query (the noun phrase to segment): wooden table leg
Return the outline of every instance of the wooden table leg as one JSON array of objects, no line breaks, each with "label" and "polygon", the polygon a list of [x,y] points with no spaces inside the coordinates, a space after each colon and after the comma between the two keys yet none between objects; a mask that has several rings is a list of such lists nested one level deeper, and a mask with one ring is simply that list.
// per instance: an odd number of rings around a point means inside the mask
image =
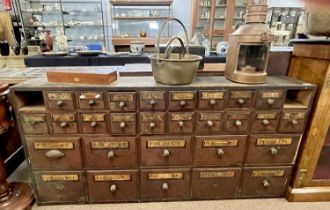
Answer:
[{"label": "wooden table leg", "polygon": [[1,157],[0,158],[0,209],[3,210],[27,210],[31,209],[34,199],[31,187],[27,184],[22,182],[18,182],[8,183],[6,180],[6,174],[5,170],[4,163]]}]

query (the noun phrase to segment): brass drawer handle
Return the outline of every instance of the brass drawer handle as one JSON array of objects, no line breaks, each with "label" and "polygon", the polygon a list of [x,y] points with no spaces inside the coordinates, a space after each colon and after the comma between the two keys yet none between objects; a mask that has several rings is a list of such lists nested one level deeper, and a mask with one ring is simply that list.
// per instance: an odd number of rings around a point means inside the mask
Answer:
[{"label": "brass drawer handle", "polygon": [[270,187],[270,182],[266,180],[263,180],[262,183],[263,187],[266,188]]},{"label": "brass drawer handle", "polygon": [[225,153],[223,149],[219,148],[217,151],[217,155],[220,157],[222,157],[226,154]]},{"label": "brass drawer handle", "polygon": [[168,149],[164,149],[163,152],[162,156],[166,158],[170,156],[170,151]]},{"label": "brass drawer handle", "polygon": [[211,128],[211,126],[212,128],[214,124],[213,123],[213,122],[210,120],[207,121],[207,126]]},{"label": "brass drawer handle", "polygon": [[61,100],[57,101],[56,105],[57,103],[57,106],[63,106],[64,104],[65,103]]},{"label": "brass drawer handle", "polygon": [[162,189],[166,191],[167,189],[168,191],[169,187],[168,183],[162,183]]},{"label": "brass drawer handle", "polygon": [[68,126],[69,125],[65,122],[61,122],[60,125],[60,127],[64,128]]},{"label": "brass drawer handle", "polygon": [[58,150],[50,150],[46,152],[45,155],[47,157],[52,159],[56,159],[64,157],[65,155],[64,153]]},{"label": "brass drawer handle", "polygon": [[157,125],[153,122],[150,122],[149,127],[151,128],[155,128],[156,126]]},{"label": "brass drawer handle", "polygon": [[263,126],[264,124],[265,126],[270,124],[270,121],[266,119],[265,118],[262,122]]},{"label": "brass drawer handle", "polygon": [[274,148],[276,147],[271,147],[269,150],[270,154],[273,155],[277,155],[278,153],[278,149]]},{"label": "brass drawer handle", "polygon": [[109,159],[110,158],[111,159],[115,157],[115,155],[114,151],[110,150],[107,155]]},{"label": "brass drawer handle", "polygon": [[97,126],[97,124],[94,120],[92,123],[91,121],[91,125],[90,123],[91,127],[93,127],[93,128]]},{"label": "brass drawer handle", "polygon": [[154,100],[152,100],[148,103],[152,106],[156,105],[156,101]]},{"label": "brass drawer handle", "polygon": [[235,122],[235,126],[238,127],[239,127],[243,124],[242,123],[240,120],[236,120]]},{"label": "brass drawer handle", "polygon": [[270,105],[273,105],[275,101],[273,100],[275,99],[267,99],[267,103]]},{"label": "brass drawer handle", "polygon": [[120,122],[120,126],[119,124],[120,128],[124,129],[126,127],[126,123],[124,122]]},{"label": "brass drawer handle", "polygon": [[212,100],[209,101],[209,105],[212,106],[216,105],[216,101],[212,99]]},{"label": "brass drawer handle", "polygon": [[186,105],[186,101],[182,100],[181,100],[179,104],[180,104],[181,107],[184,107]]},{"label": "brass drawer handle", "polygon": [[124,101],[121,101],[119,104],[120,109],[121,108],[124,108],[126,105]]},{"label": "brass drawer handle", "polygon": [[96,104],[94,100],[89,100],[88,102],[89,106],[92,106]]},{"label": "brass drawer handle", "polygon": [[115,192],[117,191],[117,186],[114,184],[113,183],[110,187],[110,192],[114,193]]},{"label": "brass drawer handle", "polygon": [[237,101],[239,105],[242,105],[246,103],[245,100],[240,98],[241,99],[237,99],[239,100]]},{"label": "brass drawer handle", "polygon": [[183,128],[184,126],[184,122],[183,121],[179,121],[178,125],[179,125],[180,128]]},{"label": "brass drawer handle", "polygon": [[291,119],[291,124],[294,126],[298,124],[298,121],[293,119],[292,121]]}]

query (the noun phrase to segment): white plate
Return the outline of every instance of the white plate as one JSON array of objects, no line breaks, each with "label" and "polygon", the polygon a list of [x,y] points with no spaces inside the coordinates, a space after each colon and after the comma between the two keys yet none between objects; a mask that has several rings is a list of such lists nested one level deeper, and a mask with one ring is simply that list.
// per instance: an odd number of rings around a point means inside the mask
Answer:
[{"label": "white plate", "polygon": [[45,52],[43,53],[42,54],[42,55],[49,56],[65,56],[69,53],[67,52]]}]

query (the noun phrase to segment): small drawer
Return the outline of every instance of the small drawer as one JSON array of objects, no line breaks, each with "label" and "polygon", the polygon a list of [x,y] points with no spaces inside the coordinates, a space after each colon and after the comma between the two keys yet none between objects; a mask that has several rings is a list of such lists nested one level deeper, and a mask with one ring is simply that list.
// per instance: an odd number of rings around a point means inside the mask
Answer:
[{"label": "small drawer", "polygon": [[229,133],[238,134],[247,133],[249,129],[249,123],[251,112],[235,111],[237,112],[226,112],[225,115],[224,120],[225,118],[224,127],[223,125],[225,133]]},{"label": "small drawer", "polygon": [[141,169],[141,189],[140,196],[142,201],[157,201],[178,200],[188,200],[190,197],[190,192],[189,188],[190,180],[190,169],[181,169]]},{"label": "small drawer", "polygon": [[89,190],[90,200],[92,202],[102,202],[137,201],[137,191],[138,193],[137,184],[137,179],[138,175],[137,170],[118,170],[112,171],[106,170],[108,171],[87,171],[87,178]]},{"label": "small drawer", "polygon": [[26,142],[30,160],[31,161],[31,165],[33,169],[52,169],[50,170],[59,169],[81,169],[82,167],[81,152],[79,140],[78,138],[57,138],[50,137],[46,138],[27,138]]},{"label": "small drawer", "polygon": [[73,110],[75,109],[74,100],[74,93],[72,92],[61,92],[55,91],[53,92],[47,92],[45,93],[47,102],[48,104],[48,108],[52,110]]},{"label": "small drawer", "polygon": [[308,117],[308,112],[306,111],[290,111],[286,110],[282,112],[281,121],[279,124],[279,128],[278,131],[282,133],[298,133],[303,132],[305,127],[306,121]]},{"label": "small drawer", "polygon": [[221,130],[221,124],[222,116],[222,112],[199,112],[198,114],[197,129],[197,133],[214,133],[219,134]]},{"label": "small drawer", "polygon": [[140,119],[140,124],[141,134],[165,134],[165,113],[161,112],[151,112],[153,113],[146,112],[142,112],[141,111],[139,121]]},{"label": "small drawer", "polygon": [[284,196],[291,176],[292,171],[292,167],[288,166],[281,167],[245,167],[243,171],[243,180],[241,192],[241,197],[277,197]]},{"label": "small drawer", "polygon": [[164,91],[141,91],[140,94],[140,110],[149,111],[165,111],[166,107],[166,92]]},{"label": "small drawer", "polygon": [[92,134],[105,133],[107,132],[106,119],[106,114],[104,113],[82,113],[81,116],[82,128],[82,132],[88,134]]},{"label": "small drawer", "polygon": [[83,138],[82,142],[84,150],[85,164],[88,169],[105,169],[130,168],[135,167],[137,163],[137,157],[136,140],[133,136],[132,138],[128,137],[121,137],[123,138],[117,137],[114,138],[110,137],[95,137],[91,138],[85,137],[87,138]]},{"label": "small drawer", "polygon": [[111,134],[114,135],[132,135],[136,134],[136,114],[134,113],[125,113],[121,114],[117,113],[119,114],[110,114],[110,120]]},{"label": "small drawer", "polygon": [[145,166],[183,166],[191,164],[191,137],[175,136],[171,137],[141,137],[141,164]]},{"label": "small drawer", "polygon": [[193,169],[192,176],[192,199],[216,199],[229,198],[233,198],[237,197],[239,186],[241,172],[240,168],[197,168]]},{"label": "small drawer", "polygon": [[263,91],[258,91],[258,94],[256,102],[256,109],[262,110],[277,109],[281,109],[284,103],[285,95],[284,91],[282,90],[261,90]]},{"label": "small drawer", "polygon": [[21,114],[21,117],[22,121],[21,121],[23,129],[25,134],[46,134],[50,131],[48,129],[47,118],[46,114]]},{"label": "small drawer", "polygon": [[169,131],[170,134],[184,134],[193,133],[194,129],[194,113],[192,112],[182,112],[180,113],[169,113],[169,117],[168,121]]},{"label": "small drawer", "polygon": [[76,116],[75,114],[65,113],[54,113],[50,115],[52,120],[53,132],[56,134],[67,134],[76,133],[78,132],[77,125]]},{"label": "small drawer", "polygon": [[136,93],[134,92],[110,92],[109,95],[109,106],[110,112],[118,112],[135,111],[136,109]]},{"label": "small drawer", "polygon": [[247,136],[243,135],[237,136],[207,136],[203,137],[201,136],[197,136],[195,141],[194,166],[233,166],[242,165],[245,153],[246,144]]},{"label": "small drawer", "polygon": [[279,165],[294,164],[296,156],[298,147],[300,143],[301,137],[300,135],[252,135],[249,139],[249,143],[247,156],[244,164],[254,165],[269,164],[275,165],[275,164]]},{"label": "small drawer", "polygon": [[43,171],[41,172],[33,172],[33,177],[35,181],[35,188],[38,200],[41,204],[52,204],[73,203],[87,203],[87,196],[85,178],[83,172],[79,171]]},{"label": "small drawer", "polygon": [[83,110],[101,110],[106,108],[105,104],[105,100],[104,93],[102,92],[81,92],[79,93],[78,94],[78,98],[79,108]]},{"label": "small drawer", "polygon": [[225,92],[223,91],[201,91],[199,94],[199,109],[202,110],[221,110],[224,108],[225,104]]},{"label": "small drawer", "polygon": [[234,108],[238,109],[245,108],[252,108],[254,105],[254,91],[230,91],[230,93],[228,103],[228,108]]},{"label": "small drawer", "polygon": [[251,133],[274,133],[277,131],[278,125],[279,120],[280,116],[279,112],[275,111],[256,111],[255,113],[255,117],[252,123]]},{"label": "small drawer", "polygon": [[196,98],[196,92],[190,91],[181,92],[177,92],[171,91],[173,92],[170,92],[169,106],[169,110],[177,111],[178,110],[191,110],[195,108]]}]

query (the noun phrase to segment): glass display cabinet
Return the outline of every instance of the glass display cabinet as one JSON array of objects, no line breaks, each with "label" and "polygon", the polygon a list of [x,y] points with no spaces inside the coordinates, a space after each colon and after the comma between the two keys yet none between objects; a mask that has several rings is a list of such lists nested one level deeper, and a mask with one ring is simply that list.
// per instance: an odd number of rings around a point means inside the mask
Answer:
[{"label": "glass display cabinet", "polygon": [[[123,0],[111,0],[110,3],[111,7],[112,27],[112,43],[117,51],[122,47],[126,47],[130,45],[132,41],[138,41],[143,42],[146,46],[150,45],[154,46],[156,42],[156,37],[158,36],[158,32],[161,25],[164,21],[172,16],[172,0],[164,0],[160,1],[154,0],[137,0],[133,1]],[[169,24],[164,30],[162,36],[162,42],[167,41],[171,33],[171,28]]]},{"label": "glass display cabinet", "polygon": [[56,46],[56,37],[63,34],[66,36],[68,42],[68,46],[84,46],[88,44],[99,44],[103,46],[105,45],[102,0],[96,0],[90,1],[84,0],[24,0],[18,1],[18,5],[26,38],[29,45],[38,45],[44,36],[44,32],[46,29],[51,31],[51,35],[53,36],[54,46]]}]

